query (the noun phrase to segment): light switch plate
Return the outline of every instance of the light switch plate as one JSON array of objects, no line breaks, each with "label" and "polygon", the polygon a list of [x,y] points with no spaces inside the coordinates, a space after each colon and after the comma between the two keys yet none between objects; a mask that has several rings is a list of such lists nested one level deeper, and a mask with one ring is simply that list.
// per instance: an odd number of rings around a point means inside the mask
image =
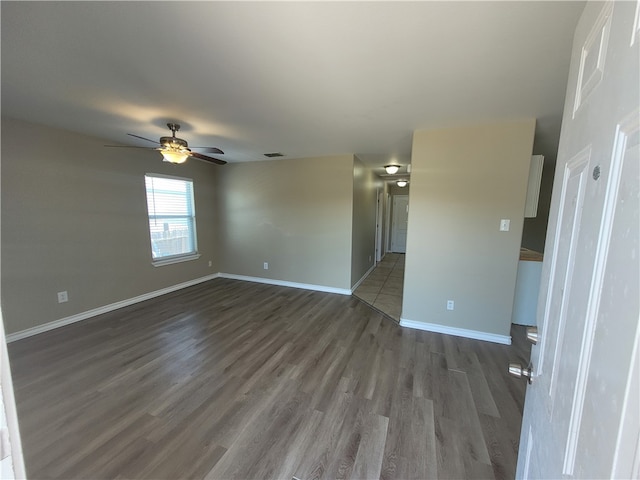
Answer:
[{"label": "light switch plate", "polygon": [[509,231],[510,227],[510,219],[501,219],[500,224],[500,231]]}]

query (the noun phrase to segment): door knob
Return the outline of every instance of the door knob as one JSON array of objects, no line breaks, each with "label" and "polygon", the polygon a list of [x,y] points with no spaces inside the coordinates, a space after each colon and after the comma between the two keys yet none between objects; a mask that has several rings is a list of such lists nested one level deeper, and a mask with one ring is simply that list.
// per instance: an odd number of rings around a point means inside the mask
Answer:
[{"label": "door knob", "polygon": [[532,371],[530,367],[524,368],[520,364],[516,363],[509,363],[509,369],[508,367],[509,374],[515,377],[519,378],[526,377],[530,385],[532,382]]},{"label": "door knob", "polygon": [[526,336],[528,341],[535,345],[537,344],[538,340],[538,330],[536,326],[531,326],[526,328]]}]

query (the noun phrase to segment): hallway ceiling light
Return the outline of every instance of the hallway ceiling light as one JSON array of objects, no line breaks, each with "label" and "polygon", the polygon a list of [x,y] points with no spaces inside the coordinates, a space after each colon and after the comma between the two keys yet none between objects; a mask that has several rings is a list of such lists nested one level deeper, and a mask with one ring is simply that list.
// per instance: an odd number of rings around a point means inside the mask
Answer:
[{"label": "hallway ceiling light", "polygon": [[389,174],[393,174],[397,173],[400,168],[400,166],[391,164],[392,165],[387,165],[384,167],[388,175]]},{"label": "hallway ceiling light", "polygon": [[408,183],[408,181],[406,180],[398,180],[396,183],[398,187],[406,187]]}]

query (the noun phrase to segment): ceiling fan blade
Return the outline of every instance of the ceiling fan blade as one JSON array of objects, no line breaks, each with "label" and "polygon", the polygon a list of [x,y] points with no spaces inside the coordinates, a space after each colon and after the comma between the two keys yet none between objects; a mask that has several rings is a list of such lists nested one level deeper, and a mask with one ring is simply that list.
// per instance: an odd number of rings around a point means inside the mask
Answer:
[{"label": "ceiling fan blade", "polygon": [[199,160],[217,164],[219,165],[223,165],[227,163],[226,161],[222,160],[216,158],[203,155],[196,152],[190,152],[190,156]]},{"label": "ceiling fan blade", "polygon": [[144,147],[140,146],[120,145],[104,145],[104,147],[117,148],[130,148],[149,149],[155,149],[155,147]]},{"label": "ceiling fan blade", "polygon": [[188,148],[201,150],[207,153],[220,154],[224,154],[224,153],[221,149],[214,147],[191,147],[191,146]]},{"label": "ceiling fan blade", "polygon": [[159,142],[154,140],[149,139],[144,137],[133,134],[128,133],[127,135],[141,139],[151,142],[156,143],[154,144],[159,144]]}]

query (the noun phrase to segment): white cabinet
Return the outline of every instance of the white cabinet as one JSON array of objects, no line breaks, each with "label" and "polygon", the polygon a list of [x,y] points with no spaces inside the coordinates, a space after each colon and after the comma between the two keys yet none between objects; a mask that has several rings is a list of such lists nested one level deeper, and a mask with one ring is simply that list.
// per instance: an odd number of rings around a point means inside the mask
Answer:
[{"label": "white cabinet", "polygon": [[536,326],[537,305],[543,261],[543,255],[525,248],[521,248],[520,260],[518,266],[514,302],[512,314],[512,323],[521,325]]}]

